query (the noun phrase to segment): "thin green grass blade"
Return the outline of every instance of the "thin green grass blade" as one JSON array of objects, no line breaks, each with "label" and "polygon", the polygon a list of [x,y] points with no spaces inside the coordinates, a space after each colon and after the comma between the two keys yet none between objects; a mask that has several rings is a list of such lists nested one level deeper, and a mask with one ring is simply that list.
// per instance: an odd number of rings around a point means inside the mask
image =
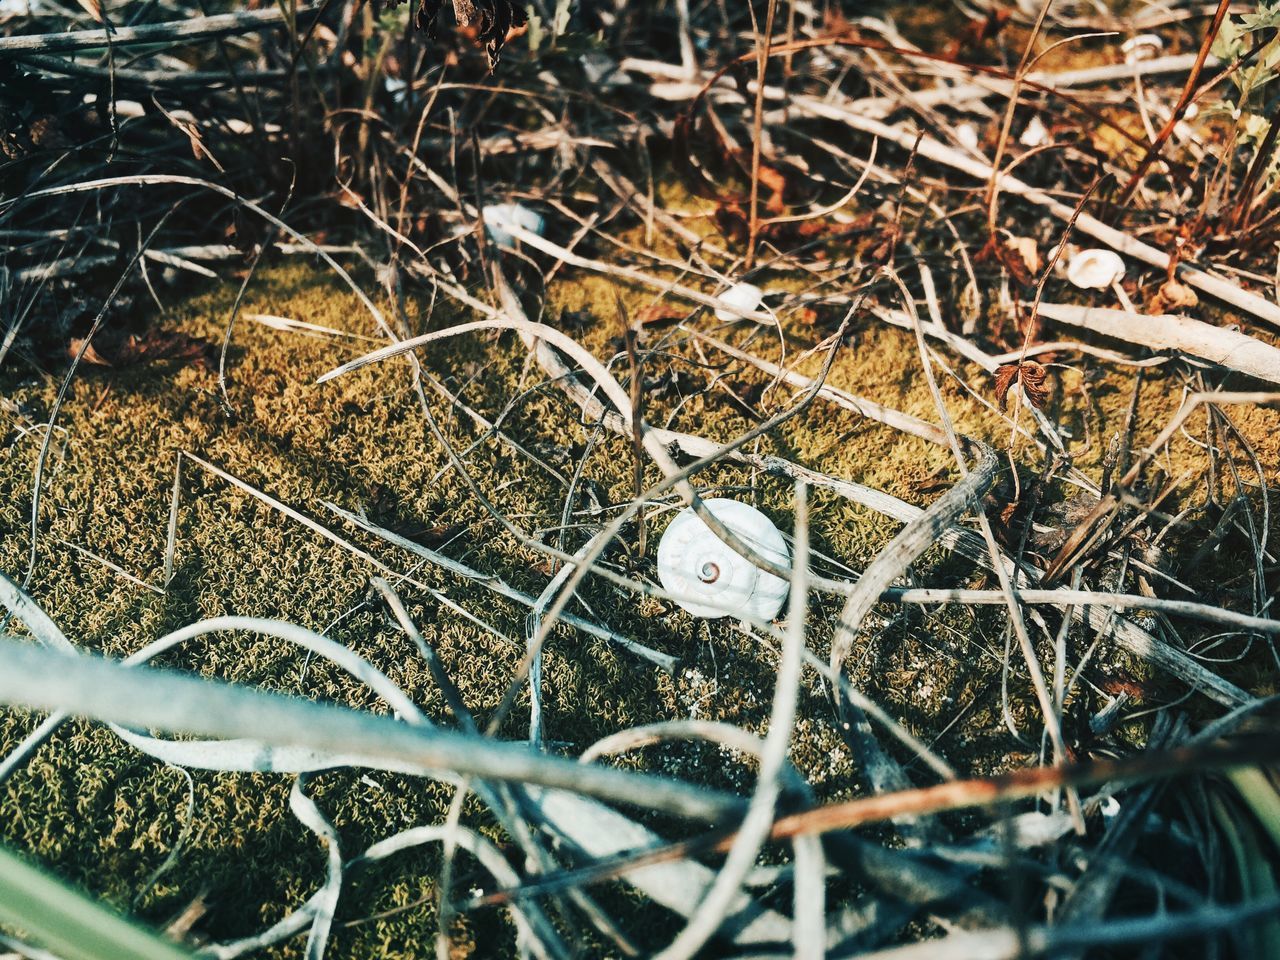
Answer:
[{"label": "thin green grass blade", "polygon": [[0,847],[0,922],[22,929],[23,934],[66,960],[191,960],[192,955],[110,910],[6,850]]},{"label": "thin green grass blade", "polygon": [[1280,847],[1280,794],[1262,769],[1255,767],[1243,767],[1228,771],[1227,776],[1275,844]]}]

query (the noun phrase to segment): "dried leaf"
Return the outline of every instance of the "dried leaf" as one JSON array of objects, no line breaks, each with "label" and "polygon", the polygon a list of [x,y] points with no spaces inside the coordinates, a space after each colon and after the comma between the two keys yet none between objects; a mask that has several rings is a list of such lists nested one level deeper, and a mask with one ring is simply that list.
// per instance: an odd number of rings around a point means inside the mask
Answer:
[{"label": "dried leaf", "polygon": [[879,266],[887,263],[896,247],[900,234],[899,225],[893,222],[886,222],[857,245],[858,252],[867,264]]},{"label": "dried leaf", "polygon": [[[454,14],[461,32],[485,47],[491,71],[497,64],[504,44],[527,29],[527,16],[523,7],[512,0],[453,0]],[[425,31],[433,40],[437,36],[436,19],[443,0],[420,0],[414,18],[415,28]]]},{"label": "dried leaf", "polygon": [[206,369],[210,368],[215,349],[213,344],[203,339],[176,332],[160,330],[150,330],[141,335],[107,332],[99,334],[86,348],[84,339],[71,338],[68,353],[74,359],[84,348],[83,361],[93,365],[115,368],[122,368],[166,360],[176,360],[183,363],[195,363]]},{"label": "dried leaf", "polygon": [[749,235],[749,223],[746,211],[737,203],[728,202],[718,204],[713,214],[713,218],[719,231],[727,238],[740,242],[745,242]]},{"label": "dried leaf", "polygon": [[948,46],[943,54],[944,59],[955,61],[963,55],[971,56],[979,53],[986,42],[998,36],[1003,29],[1011,21],[1012,13],[1009,9],[996,8],[984,19],[971,19]]},{"label": "dried leaf", "polygon": [[762,162],[759,167],[759,183],[771,192],[766,204],[766,208],[771,215],[778,216],[785,211],[784,196],[788,186],[785,174],[779,170]]},{"label": "dried leaf", "polygon": [[1018,375],[1018,364],[1014,363],[1000,365],[995,372],[995,397],[1002,410],[1007,407],[1007,395]]},{"label": "dried leaf", "polygon": [[659,303],[641,309],[635,315],[635,323],[640,326],[656,326],[683,321],[688,315],[688,311],[679,309],[669,304]]},{"label": "dried leaf", "polygon": [[995,397],[1003,410],[1006,406],[1008,393],[1015,383],[1019,384],[1028,403],[1040,410],[1048,399],[1048,390],[1046,385],[1047,369],[1042,365],[1034,361],[1025,361],[1021,363],[1004,364],[995,370]]},{"label": "dried leaf", "polygon": [[1027,275],[1034,276],[1040,272],[1042,261],[1035,239],[1027,237],[1011,237],[1006,242],[1007,248],[1020,259]]},{"label": "dried leaf", "polygon": [[1144,702],[1150,699],[1151,693],[1151,686],[1141,681],[1126,677],[1104,678],[1099,685],[1104,692],[1112,696],[1127,695],[1133,700],[1139,702]]},{"label": "dried leaf", "polygon": [[51,116],[41,116],[32,120],[28,127],[28,134],[34,146],[47,149],[62,149],[70,146],[71,142],[64,134],[58,122]]},{"label": "dried leaf", "polygon": [[100,0],[77,0],[79,6],[87,12],[95,22],[100,24],[104,23],[103,13]]},{"label": "dried leaf", "polygon": [[1000,263],[1016,282],[1024,286],[1033,285],[1041,266],[1041,260],[1037,245],[1033,239],[1024,237],[1010,237],[1002,239],[993,234],[984,246],[975,256],[975,262],[987,262],[994,261]]}]

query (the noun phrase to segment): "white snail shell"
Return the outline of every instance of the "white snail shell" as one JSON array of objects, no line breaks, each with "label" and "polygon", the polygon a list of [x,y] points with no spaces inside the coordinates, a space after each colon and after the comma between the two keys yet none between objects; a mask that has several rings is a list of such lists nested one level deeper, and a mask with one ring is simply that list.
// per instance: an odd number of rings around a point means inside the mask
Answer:
[{"label": "white snail shell", "polygon": [[485,224],[487,234],[491,241],[499,246],[509,248],[514,246],[514,239],[506,227],[513,225],[539,235],[543,233],[545,226],[544,218],[534,210],[519,204],[506,203],[485,206],[482,211],[482,219]]},{"label": "white snail shell", "polygon": [[1123,278],[1126,269],[1123,259],[1117,254],[1110,250],[1094,248],[1081,251],[1071,258],[1067,268],[1067,278],[1074,285],[1083,289],[1104,289]]},{"label": "white snail shell", "polygon": [[[676,602],[694,616],[713,618],[729,615],[747,616],[768,622],[778,615],[788,595],[789,583],[757,567],[726,544],[689,508],[684,508],[670,523],[660,541],[657,554],[658,576],[664,588],[674,594],[688,598]],[[761,556],[790,569],[790,555],[782,535],[768,517],[748,504],[729,499],[716,498],[702,501],[712,514]]]},{"label": "white snail shell", "polygon": [[752,284],[743,282],[735,284],[718,295],[717,299],[722,303],[734,309],[716,308],[715,313],[716,319],[727,322],[739,319],[741,314],[737,311],[752,312],[759,306],[763,297],[763,292],[761,288]]},{"label": "white snail shell", "polygon": [[1130,64],[1156,56],[1163,48],[1163,40],[1157,35],[1148,33],[1134,36],[1123,43],[1121,49],[1126,63]]}]

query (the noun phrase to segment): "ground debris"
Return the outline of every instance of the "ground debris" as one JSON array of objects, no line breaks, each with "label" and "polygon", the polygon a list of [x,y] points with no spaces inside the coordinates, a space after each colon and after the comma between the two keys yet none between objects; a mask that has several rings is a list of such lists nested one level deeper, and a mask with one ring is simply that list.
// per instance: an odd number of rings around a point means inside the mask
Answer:
[{"label": "ground debris", "polygon": [[213,367],[217,349],[211,342],[179,332],[152,328],[141,334],[107,331],[101,332],[88,343],[82,338],[72,338],[68,346],[68,355],[73,359],[80,357],[82,361],[91,365],[119,369],[166,361],[176,361],[182,364],[193,364],[206,370]]}]

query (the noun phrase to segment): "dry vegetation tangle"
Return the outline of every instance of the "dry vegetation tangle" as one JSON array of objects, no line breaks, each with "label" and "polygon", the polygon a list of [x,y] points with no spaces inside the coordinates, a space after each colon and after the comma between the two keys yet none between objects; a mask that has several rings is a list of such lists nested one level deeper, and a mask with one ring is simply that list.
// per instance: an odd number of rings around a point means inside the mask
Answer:
[{"label": "dry vegetation tangle", "polygon": [[[1280,173],[1276,159],[1280,9],[1271,4],[970,4],[476,2],[266,7],[0,0],[0,601],[0,842],[191,952],[213,957],[625,956],[1280,957],[1276,512],[1280,511]],[[669,518],[690,503],[748,563],[771,563],[713,520],[704,498],[751,502],[786,534],[791,552],[789,605],[775,622],[691,617],[658,582],[654,555]],[[0,960],[41,953],[43,917],[7,914],[0,861]],[[345,722],[370,724],[367,742],[340,737]]]}]

